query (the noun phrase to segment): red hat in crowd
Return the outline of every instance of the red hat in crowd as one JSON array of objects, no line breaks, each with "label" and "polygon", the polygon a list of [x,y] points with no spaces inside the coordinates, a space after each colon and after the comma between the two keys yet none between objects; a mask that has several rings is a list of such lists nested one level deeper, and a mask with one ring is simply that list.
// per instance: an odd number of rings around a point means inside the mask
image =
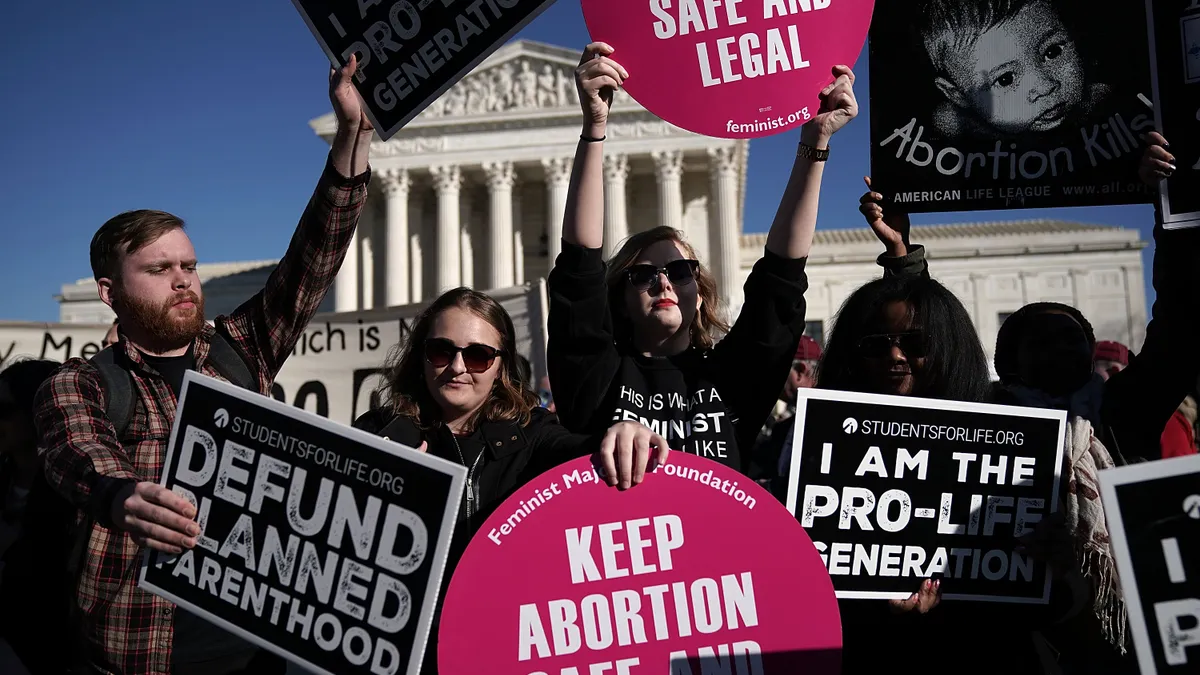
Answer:
[{"label": "red hat in crowd", "polygon": [[806,335],[802,335],[794,359],[796,361],[816,361],[820,359],[822,352],[820,345],[812,338]]},{"label": "red hat in crowd", "polygon": [[1129,366],[1130,349],[1119,342],[1111,341],[1097,341],[1094,352],[1094,360],[1101,361],[1108,361],[1120,364],[1124,366]]}]

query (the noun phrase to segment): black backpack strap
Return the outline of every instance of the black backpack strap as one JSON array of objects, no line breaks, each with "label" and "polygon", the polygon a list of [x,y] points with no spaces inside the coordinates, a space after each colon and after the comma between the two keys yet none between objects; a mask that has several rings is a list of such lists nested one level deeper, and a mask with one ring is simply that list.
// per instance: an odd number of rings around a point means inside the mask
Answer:
[{"label": "black backpack strap", "polygon": [[220,375],[239,387],[253,391],[258,391],[258,381],[246,359],[237,347],[230,343],[221,333],[217,332],[212,337],[208,359],[213,367]]},{"label": "black backpack strap", "polygon": [[88,360],[98,371],[105,397],[106,413],[116,430],[117,439],[122,442],[125,432],[134,412],[135,400],[134,384],[130,372],[116,363],[114,346],[109,346]]}]

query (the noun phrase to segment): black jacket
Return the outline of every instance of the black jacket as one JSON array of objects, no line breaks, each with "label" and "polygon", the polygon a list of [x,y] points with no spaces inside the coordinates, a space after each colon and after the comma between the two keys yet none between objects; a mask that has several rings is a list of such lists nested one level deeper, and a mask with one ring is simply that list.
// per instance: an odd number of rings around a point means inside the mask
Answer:
[{"label": "black jacket", "polygon": [[[571,433],[559,423],[556,416],[541,408],[536,408],[529,423],[523,426],[509,422],[485,422],[468,437],[460,439],[460,443],[483,443],[483,451],[474,467],[470,467],[468,482],[454,535],[447,567],[448,578],[470,539],[491,513],[509,496],[520,487],[542,473],[569,460],[592,454],[599,447],[598,439]],[[427,453],[460,464],[454,440],[446,426],[422,432],[410,418],[397,416],[385,410],[374,410],[363,415],[353,423],[355,428],[416,447],[423,441],[428,444]]]},{"label": "black jacket", "polygon": [[[572,459],[592,454],[599,448],[599,438],[573,434],[559,423],[556,416],[541,408],[535,408],[529,423],[523,426],[509,422],[485,422],[469,436],[458,440],[459,444],[482,443],[482,451],[470,471],[451,544],[434,621],[422,669],[422,675],[436,675],[437,639],[441,603],[457,565],[473,536],[500,504],[522,486],[542,473]],[[424,441],[430,454],[462,465],[454,438],[445,426],[422,432],[410,418],[397,416],[386,410],[373,410],[355,420],[353,427],[415,447]]]},{"label": "black jacket", "polygon": [[712,459],[746,474],[753,446],[782,389],[805,326],[806,258],[788,259],[766,251],[750,273],[745,284],[745,302],[731,330],[711,349],[692,348],[672,357],[645,357],[632,350],[627,336],[621,335],[611,307],[601,250],[565,243],[548,278],[548,370],[555,403],[565,425],[574,431],[601,434],[617,420],[637,421],[662,435],[673,448]]}]

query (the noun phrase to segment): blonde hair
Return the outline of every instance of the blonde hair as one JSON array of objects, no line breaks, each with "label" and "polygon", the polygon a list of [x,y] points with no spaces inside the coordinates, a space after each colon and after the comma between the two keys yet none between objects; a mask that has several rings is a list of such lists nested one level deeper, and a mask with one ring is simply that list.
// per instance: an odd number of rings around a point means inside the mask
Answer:
[{"label": "blonde hair", "polygon": [[[630,236],[608,262],[606,272],[610,309],[613,313],[615,333],[619,341],[631,338],[632,330],[629,319],[624,313],[624,292],[626,281],[626,270],[635,263],[645,249],[654,244],[664,241],[672,241],[688,259],[698,259],[694,249],[684,238],[682,232],[668,226],[660,226]],[[690,328],[690,343],[693,347],[705,349],[710,348],[729,330],[729,324],[721,318],[719,295],[715,278],[706,266],[699,264],[696,275],[696,282],[701,303],[693,318]]]}]

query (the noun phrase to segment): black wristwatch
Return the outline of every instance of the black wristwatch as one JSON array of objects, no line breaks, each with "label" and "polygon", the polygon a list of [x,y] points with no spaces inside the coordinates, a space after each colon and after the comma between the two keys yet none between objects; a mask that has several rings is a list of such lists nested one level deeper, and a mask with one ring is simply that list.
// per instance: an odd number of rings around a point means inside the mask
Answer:
[{"label": "black wristwatch", "polygon": [[817,162],[827,161],[830,153],[830,148],[820,149],[811,146],[801,142],[798,147],[797,152],[797,157]]}]

